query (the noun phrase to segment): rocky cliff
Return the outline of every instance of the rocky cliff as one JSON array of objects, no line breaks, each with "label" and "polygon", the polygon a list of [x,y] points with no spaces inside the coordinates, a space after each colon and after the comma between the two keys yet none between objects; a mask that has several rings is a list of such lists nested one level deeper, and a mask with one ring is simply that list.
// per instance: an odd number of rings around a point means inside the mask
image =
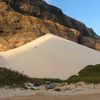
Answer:
[{"label": "rocky cliff", "polygon": [[93,30],[93,29],[86,27],[86,25],[81,22],[70,17],[66,15],[58,8],[48,4],[42,0],[0,0],[0,51],[8,50],[14,48],[15,48],[24,44],[31,41],[36,38],[47,33],[51,33],[62,37],[87,46],[97,50],[100,50],[100,39]]}]

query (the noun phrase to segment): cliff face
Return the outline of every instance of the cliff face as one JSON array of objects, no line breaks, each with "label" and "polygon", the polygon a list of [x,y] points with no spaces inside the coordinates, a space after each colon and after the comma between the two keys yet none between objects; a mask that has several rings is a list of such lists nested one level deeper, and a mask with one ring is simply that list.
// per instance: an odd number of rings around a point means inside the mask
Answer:
[{"label": "cliff face", "polygon": [[[41,0],[0,0],[0,51],[11,49],[22,45],[38,37],[47,33],[50,33],[55,34],[64,38],[69,39],[73,41],[90,47],[95,49],[100,50],[100,39],[96,34],[91,28],[87,28],[83,23],[63,14],[63,13],[59,8],[52,6]],[[5,44],[8,44],[6,47]]]},{"label": "cliff face", "polygon": [[52,20],[50,21],[56,22],[69,28],[73,28],[79,30],[83,36],[90,36],[94,35],[92,36],[96,35],[94,31],[90,31],[92,30],[88,28],[81,22],[79,22],[79,21],[69,17],[63,14],[63,13],[59,8],[52,6],[41,0],[5,0],[8,1],[9,4],[14,10],[27,15],[31,15],[42,19]]}]

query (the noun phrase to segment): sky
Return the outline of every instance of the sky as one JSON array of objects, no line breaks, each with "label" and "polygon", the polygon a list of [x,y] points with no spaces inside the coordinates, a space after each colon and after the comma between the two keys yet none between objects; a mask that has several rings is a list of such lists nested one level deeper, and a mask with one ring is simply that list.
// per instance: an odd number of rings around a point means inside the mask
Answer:
[{"label": "sky", "polygon": [[89,27],[93,28],[95,32],[99,35],[100,35],[100,0],[44,0],[51,4],[56,6],[62,9],[62,10],[65,14],[74,18],[78,20],[79,20],[84,23]]}]

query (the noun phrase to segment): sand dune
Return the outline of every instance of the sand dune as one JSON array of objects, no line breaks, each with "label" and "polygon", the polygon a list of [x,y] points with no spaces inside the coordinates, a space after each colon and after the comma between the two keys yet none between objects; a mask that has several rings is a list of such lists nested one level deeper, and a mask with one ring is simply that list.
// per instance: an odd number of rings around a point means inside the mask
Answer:
[{"label": "sand dune", "polygon": [[46,77],[47,78],[58,78],[65,79],[72,75],[72,74],[76,74],[79,70],[83,68],[84,66],[92,64],[99,64],[100,62],[100,52],[94,50],[78,44],[68,40],[64,39],[60,37],[49,34],[47,34],[33,41],[15,49],[0,53],[0,62],[1,66],[13,69],[18,71],[23,72],[28,75],[32,77],[37,77],[42,78]]}]

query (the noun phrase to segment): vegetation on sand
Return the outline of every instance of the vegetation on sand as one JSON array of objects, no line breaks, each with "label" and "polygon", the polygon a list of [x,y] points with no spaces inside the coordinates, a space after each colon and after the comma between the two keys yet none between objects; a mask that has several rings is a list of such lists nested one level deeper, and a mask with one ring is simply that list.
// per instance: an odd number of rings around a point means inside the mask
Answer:
[{"label": "vegetation on sand", "polygon": [[98,65],[89,65],[87,66],[83,69],[79,71],[78,75],[74,75],[70,77],[69,78],[67,81],[69,83],[76,83],[82,81],[88,83],[100,83],[100,64],[96,64]]},{"label": "vegetation on sand", "polygon": [[28,77],[28,76],[13,70],[5,68],[0,68],[0,87],[5,86],[18,87],[22,87],[25,85],[23,84],[27,82],[34,83],[40,85],[46,83],[48,81],[58,83],[64,82],[62,80],[58,79],[42,78],[44,79],[38,78],[34,78]]}]

